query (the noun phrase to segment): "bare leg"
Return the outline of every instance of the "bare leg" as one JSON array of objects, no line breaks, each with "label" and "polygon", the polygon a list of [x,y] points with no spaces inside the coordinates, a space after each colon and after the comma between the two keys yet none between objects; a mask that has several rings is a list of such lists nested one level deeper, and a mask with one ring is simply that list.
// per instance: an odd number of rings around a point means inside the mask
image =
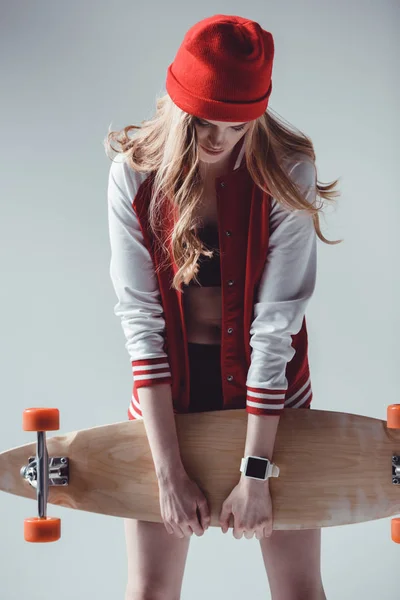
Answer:
[{"label": "bare leg", "polygon": [[326,596],[323,588],[320,563],[321,555],[321,528],[311,530],[274,530],[270,538],[264,538],[259,540],[273,600],[326,600]]},{"label": "bare leg", "polygon": [[128,579],[125,600],[155,600],[159,599],[166,600],[179,600],[180,596],[186,560],[191,537],[178,538],[174,535],[167,532],[164,524],[133,519],[124,519],[128,565]]}]

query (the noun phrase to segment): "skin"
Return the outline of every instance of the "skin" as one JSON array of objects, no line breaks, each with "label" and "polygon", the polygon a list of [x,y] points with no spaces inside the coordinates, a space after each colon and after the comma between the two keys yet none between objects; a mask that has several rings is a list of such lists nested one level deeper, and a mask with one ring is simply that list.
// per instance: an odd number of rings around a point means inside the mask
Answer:
[{"label": "skin", "polygon": [[[203,174],[215,175],[223,171],[228,163],[230,154],[233,148],[246,133],[250,127],[250,122],[234,122],[212,121],[196,117],[194,121],[197,137],[199,151],[200,165]],[[202,149],[202,145],[213,150],[223,150],[223,153],[215,156],[207,153]]]}]

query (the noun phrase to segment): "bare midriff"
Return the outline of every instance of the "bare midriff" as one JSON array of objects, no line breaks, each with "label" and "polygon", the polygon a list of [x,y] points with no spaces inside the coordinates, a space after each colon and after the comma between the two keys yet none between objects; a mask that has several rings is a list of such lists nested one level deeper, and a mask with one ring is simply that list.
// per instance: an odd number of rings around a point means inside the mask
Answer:
[{"label": "bare midriff", "polygon": [[221,287],[199,287],[193,286],[185,289],[183,297],[183,302],[188,342],[204,344],[221,344]]}]

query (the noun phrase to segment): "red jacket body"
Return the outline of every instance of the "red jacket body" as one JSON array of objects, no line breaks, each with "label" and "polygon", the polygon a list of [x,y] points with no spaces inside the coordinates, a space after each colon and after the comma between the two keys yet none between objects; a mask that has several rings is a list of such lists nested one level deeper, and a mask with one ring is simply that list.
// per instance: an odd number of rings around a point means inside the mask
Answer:
[{"label": "red jacket body", "polygon": [[[284,408],[309,408],[312,399],[305,308],[314,290],[316,271],[316,236],[311,215],[306,211],[288,211],[257,186],[250,177],[244,158],[244,148],[240,142],[233,150],[228,171],[215,181],[217,198],[221,277],[222,312],[221,335],[221,369],[224,409],[245,409],[250,413],[264,415],[279,415]],[[112,163],[109,182],[109,220],[112,255],[110,272],[118,299],[115,312],[121,319],[133,371],[133,389],[128,412],[128,419],[142,418],[138,393],[140,387],[167,383],[171,384],[174,413],[188,412],[190,383],[185,321],[181,294],[170,286],[177,265],[158,271],[161,258],[149,225],[148,211],[154,176],[135,172],[126,164]],[[315,200],[316,178],[314,162],[296,157],[286,165],[295,182],[311,202]],[[165,236],[173,228],[173,217],[164,210]]]}]

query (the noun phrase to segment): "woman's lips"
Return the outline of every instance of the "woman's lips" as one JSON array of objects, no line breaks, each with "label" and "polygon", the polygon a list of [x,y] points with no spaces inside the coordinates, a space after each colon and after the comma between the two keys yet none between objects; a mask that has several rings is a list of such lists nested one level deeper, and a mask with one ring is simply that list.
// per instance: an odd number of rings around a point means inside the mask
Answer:
[{"label": "woman's lips", "polygon": [[201,147],[207,152],[211,154],[217,155],[215,154],[220,154],[224,151],[223,150],[219,151],[215,151],[203,146],[200,144]]}]

